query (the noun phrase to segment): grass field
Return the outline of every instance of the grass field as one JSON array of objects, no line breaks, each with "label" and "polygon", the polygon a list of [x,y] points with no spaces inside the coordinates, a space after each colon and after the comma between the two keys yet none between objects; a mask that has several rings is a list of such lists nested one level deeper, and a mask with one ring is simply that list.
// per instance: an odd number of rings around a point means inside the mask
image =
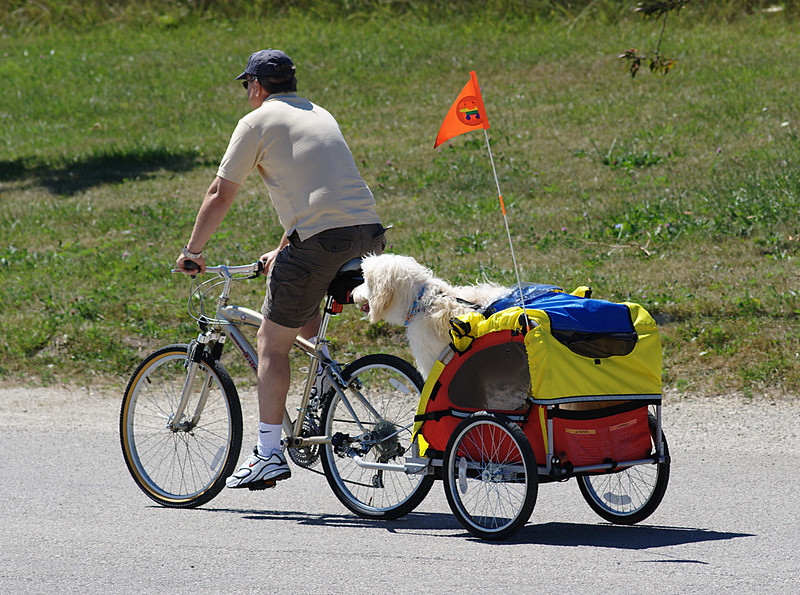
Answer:
[{"label": "grass field", "polygon": [[[330,110],[338,119],[390,232],[390,251],[412,255],[455,283],[483,278],[512,284],[514,275],[484,138],[480,133],[459,136],[437,150],[431,149],[441,120],[473,70],[477,71],[491,127],[490,137],[523,279],[557,284],[567,289],[589,283],[596,297],[641,302],[657,317],[663,332],[665,385],[681,393],[796,394],[800,391],[800,330],[797,257],[800,244],[800,149],[798,112],[800,36],[791,11],[718,14],[687,10],[669,20],[661,51],[679,61],[667,77],[644,72],[631,79],[617,55],[627,48],[655,49],[660,25],[627,15],[627,3],[563,3],[569,10],[525,14],[523,1],[515,13],[486,11],[470,15],[382,9],[345,12],[337,18],[309,7],[257,16],[270,2],[253,3],[245,17],[197,15],[166,2],[164,12],[120,13],[112,19],[71,16],[60,26],[51,1],[47,18],[20,12],[23,3],[5,3],[0,14],[16,14],[16,26],[0,28],[0,127],[0,383],[91,382],[121,384],[145,352],[164,343],[189,340],[196,331],[185,311],[188,281],[169,274],[170,265],[188,237],[198,207],[238,118],[249,110],[242,89],[234,80],[254,48],[282,47],[296,60],[301,93]],[[282,232],[259,178],[250,176],[226,221],[206,248],[209,261],[248,263],[275,245]],[[378,350],[405,353],[401,328],[369,326],[350,310],[332,328],[339,356]],[[264,285],[253,281],[237,295],[250,307],[259,306]]]}]

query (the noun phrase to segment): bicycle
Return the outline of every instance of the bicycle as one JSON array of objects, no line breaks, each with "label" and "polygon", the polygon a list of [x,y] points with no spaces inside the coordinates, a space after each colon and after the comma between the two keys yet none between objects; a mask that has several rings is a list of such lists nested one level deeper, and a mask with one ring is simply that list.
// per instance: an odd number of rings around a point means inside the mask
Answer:
[{"label": "bicycle", "polygon": [[[154,501],[166,507],[193,508],[209,502],[224,488],[226,478],[235,471],[242,444],[242,409],[234,381],[219,360],[229,338],[254,372],[258,369],[257,354],[242,329],[261,326],[261,313],[228,303],[233,282],[257,278],[262,272],[262,261],[247,265],[207,267],[206,273],[219,275],[202,283],[192,280],[188,308],[200,327],[199,335],[192,343],[168,345],[148,355],[134,371],[124,394],[120,415],[120,438],[125,462],[136,484]],[[423,385],[419,372],[402,358],[385,354],[369,354],[344,366],[322,355],[320,346],[330,344],[326,336],[329,320],[351,302],[350,291],[364,280],[360,276],[360,259],[353,259],[341,268],[328,291],[316,344],[298,336],[294,346],[310,357],[307,377],[295,420],[284,410],[284,446],[294,464],[309,469],[319,461],[334,495],[352,512],[364,518],[395,519],[413,510],[427,496],[435,476],[413,440],[414,417]],[[204,304],[212,290],[222,287],[213,316],[206,316]],[[318,366],[323,367],[323,394],[311,394]],[[261,483],[256,489],[274,487],[275,481]]]}]

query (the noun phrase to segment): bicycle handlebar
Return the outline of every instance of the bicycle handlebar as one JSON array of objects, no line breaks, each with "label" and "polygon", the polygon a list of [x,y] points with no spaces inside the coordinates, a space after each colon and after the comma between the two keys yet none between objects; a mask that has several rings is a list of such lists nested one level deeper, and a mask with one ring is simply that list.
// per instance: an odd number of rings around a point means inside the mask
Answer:
[{"label": "bicycle handlebar", "polygon": [[[261,274],[264,269],[264,261],[259,260],[254,263],[243,265],[227,265],[207,266],[204,272],[213,274],[215,273],[227,278],[237,274],[251,274],[255,277]],[[187,260],[184,265],[189,271],[199,270],[198,265],[193,261]],[[172,273],[179,272],[183,272],[179,269],[172,269]]]}]

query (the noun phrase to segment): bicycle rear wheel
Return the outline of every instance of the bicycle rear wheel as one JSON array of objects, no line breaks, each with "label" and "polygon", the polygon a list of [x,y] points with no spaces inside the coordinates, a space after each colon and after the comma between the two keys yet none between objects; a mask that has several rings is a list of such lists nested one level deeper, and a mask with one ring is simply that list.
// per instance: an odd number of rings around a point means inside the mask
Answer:
[{"label": "bicycle rear wheel", "polygon": [[434,475],[411,474],[398,470],[377,470],[360,467],[353,457],[357,456],[367,463],[387,463],[402,466],[412,445],[414,417],[423,385],[422,378],[413,366],[400,358],[384,354],[373,354],[356,360],[343,370],[343,377],[348,387],[346,391],[347,404],[333,388],[326,398],[322,413],[323,433],[328,436],[338,435],[336,444],[325,444],[321,451],[322,464],[329,484],[336,496],[349,510],[364,518],[395,519],[413,510],[425,497],[433,485]]},{"label": "bicycle rear wheel", "polygon": [[[221,363],[203,354],[194,384],[196,388],[182,418],[182,427],[170,423],[178,406],[187,373],[186,368],[188,344],[175,344],[160,349],[145,358],[135,371],[125,391],[120,414],[120,438],[124,458],[133,479],[148,497],[164,506],[178,508],[192,508],[208,502],[222,490],[226,478],[233,473],[240,453],[242,434],[242,417],[239,399],[233,382]],[[207,398],[198,422],[193,426],[189,421],[194,414],[203,388],[207,388]]]}]

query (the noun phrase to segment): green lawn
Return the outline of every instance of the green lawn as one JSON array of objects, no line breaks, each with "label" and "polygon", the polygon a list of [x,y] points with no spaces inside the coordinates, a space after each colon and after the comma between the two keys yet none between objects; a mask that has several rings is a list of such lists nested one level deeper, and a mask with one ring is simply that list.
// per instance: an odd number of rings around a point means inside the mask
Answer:
[{"label": "green lawn", "polygon": [[[660,28],[657,22],[592,13],[580,19],[429,16],[380,11],[350,18],[296,11],[262,19],[155,18],[49,29],[0,30],[0,206],[0,382],[122,382],[143,353],[158,345],[191,338],[195,331],[185,310],[188,282],[169,273],[236,122],[249,109],[240,85],[234,82],[251,51],[270,46],[285,49],[296,61],[301,92],[336,115],[386,223],[391,224],[390,251],[410,254],[453,282],[470,282],[483,277],[512,284],[514,274],[483,134],[471,132],[432,150],[439,124],[473,69],[477,73],[491,126],[489,134],[523,279],[563,286],[592,285],[595,297],[641,302],[655,315],[663,331],[665,385],[682,393],[797,394],[800,389],[800,301],[797,296],[800,192],[798,121],[800,32],[783,13],[757,13],[727,20],[685,12],[669,20],[661,50],[679,62],[667,77],[644,72],[631,79],[617,55],[627,48],[654,49]],[[252,175],[223,225],[207,247],[208,260],[230,263],[251,262],[278,241],[281,230],[260,180]],[[368,325],[352,310],[332,327],[340,355],[380,350],[405,353],[401,328]],[[257,281],[241,287],[240,299],[252,307],[259,306],[264,285]]]}]

